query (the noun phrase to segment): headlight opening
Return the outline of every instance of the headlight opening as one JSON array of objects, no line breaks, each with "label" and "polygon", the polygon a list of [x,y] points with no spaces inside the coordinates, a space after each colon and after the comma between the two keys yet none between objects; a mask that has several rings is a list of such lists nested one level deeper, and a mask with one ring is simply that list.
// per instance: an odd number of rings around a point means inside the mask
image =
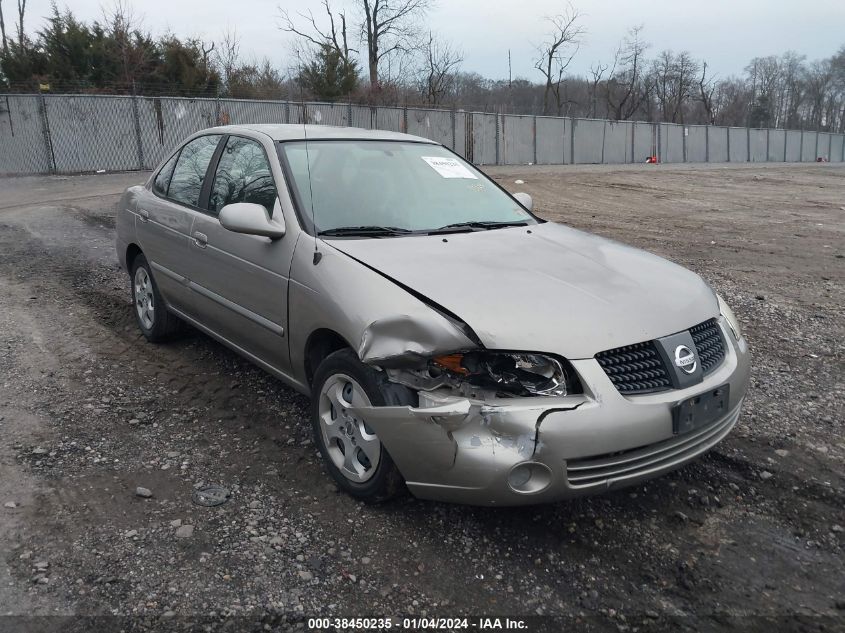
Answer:
[{"label": "headlight opening", "polygon": [[476,387],[510,395],[527,396],[562,396],[575,393],[582,393],[580,382],[570,364],[565,359],[539,353],[523,352],[471,351],[437,357],[431,360],[430,370],[447,372]]}]

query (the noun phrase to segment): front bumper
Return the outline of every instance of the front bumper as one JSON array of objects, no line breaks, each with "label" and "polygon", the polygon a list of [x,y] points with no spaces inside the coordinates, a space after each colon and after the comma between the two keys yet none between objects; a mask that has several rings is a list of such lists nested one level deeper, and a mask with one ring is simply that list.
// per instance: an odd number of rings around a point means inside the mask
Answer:
[{"label": "front bumper", "polygon": [[[583,395],[474,401],[421,392],[421,408],[376,407],[358,411],[379,436],[414,494],[421,498],[478,505],[519,505],[549,502],[633,485],[680,467],[710,449],[728,434],[738,419],[749,378],[749,356],[745,340],[736,341],[723,319],[718,320],[727,346],[724,362],[699,384],[683,389],[633,396],[621,396],[595,359],[571,361],[586,390]],[[682,435],[673,435],[672,410],[680,401],[726,384],[730,385],[728,413],[706,426]],[[521,469],[518,475],[510,476],[515,467]]]}]

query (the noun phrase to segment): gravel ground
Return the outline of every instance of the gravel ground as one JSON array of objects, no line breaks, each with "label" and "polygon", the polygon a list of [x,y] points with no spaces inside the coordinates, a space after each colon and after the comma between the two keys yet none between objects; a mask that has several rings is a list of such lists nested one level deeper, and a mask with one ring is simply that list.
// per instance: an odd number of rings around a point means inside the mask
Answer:
[{"label": "gravel ground", "polygon": [[[135,326],[128,297],[128,279],[115,262],[113,206],[124,187],[144,179],[144,174],[0,179],[0,614],[0,628],[116,626],[159,629],[203,625],[234,630],[305,628],[310,616],[557,616],[532,621],[531,630],[560,630],[564,624],[595,630],[842,630],[845,625],[844,489],[845,341],[845,166],[791,165],[489,168],[506,188],[531,192],[541,215],[658,253],[697,271],[727,299],[743,321],[753,355],[752,385],[741,421],[728,439],[696,463],[651,483],[600,497],[538,507],[503,509],[462,507],[404,498],[372,508],[339,493],[321,466],[308,430],[307,400],[198,332],[163,347],[146,343]],[[196,488],[210,483],[226,487],[231,497],[219,508],[200,507],[190,500]],[[99,620],[21,618],[29,616],[104,616]]]}]

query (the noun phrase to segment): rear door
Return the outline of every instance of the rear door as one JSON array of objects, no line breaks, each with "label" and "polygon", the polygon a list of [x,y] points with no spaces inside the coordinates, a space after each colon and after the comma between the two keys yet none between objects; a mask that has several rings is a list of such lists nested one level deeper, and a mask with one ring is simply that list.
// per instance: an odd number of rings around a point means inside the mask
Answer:
[{"label": "rear door", "polygon": [[212,179],[204,197],[204,209],[195,211],[189,250],[187,275],[191,282],[191,310],[198,320],[238,347],[283,372],[287,370],[289,363],[288,347],[286,338],[288,278],[296,237],[287,235],[277,240],[231,232],[222,227],[217,217],[223,206],[238,202],[248,202],[262,205],[271,217],[282,215],[276,183],[264,145],[256,139],[232,135],[225,139],[212,168]]},{"label": "rear door", "polygon": [[141,248],[152,268],[156,282],[167,303],[180,311],[189,305],[190,294],[187,283],[186,266],[191,227],[194,218],[191,210],[198,208],[201,191],[209,165],[222,135],[205,135],[189,141],[167,161],[154,178],[150,188],[139,197],[136,204],[136,229]]}]

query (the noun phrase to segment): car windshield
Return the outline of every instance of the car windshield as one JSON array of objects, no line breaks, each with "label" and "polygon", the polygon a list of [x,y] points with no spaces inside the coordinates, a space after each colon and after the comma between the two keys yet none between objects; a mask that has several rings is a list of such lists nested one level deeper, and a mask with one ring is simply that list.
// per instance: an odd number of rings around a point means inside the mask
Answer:
[{"label": "car windshield", "polygon": [[384,141],[351,140],[347,141],[309,141],[306,148],[305,142],[285,142],[280,144],[290,170],[305,222],[314,224],[317,233],[325,235],[391,235],[437,231],[482,230],[537,222],[534,217],[471,165],[440,146],[420,143]]}]

